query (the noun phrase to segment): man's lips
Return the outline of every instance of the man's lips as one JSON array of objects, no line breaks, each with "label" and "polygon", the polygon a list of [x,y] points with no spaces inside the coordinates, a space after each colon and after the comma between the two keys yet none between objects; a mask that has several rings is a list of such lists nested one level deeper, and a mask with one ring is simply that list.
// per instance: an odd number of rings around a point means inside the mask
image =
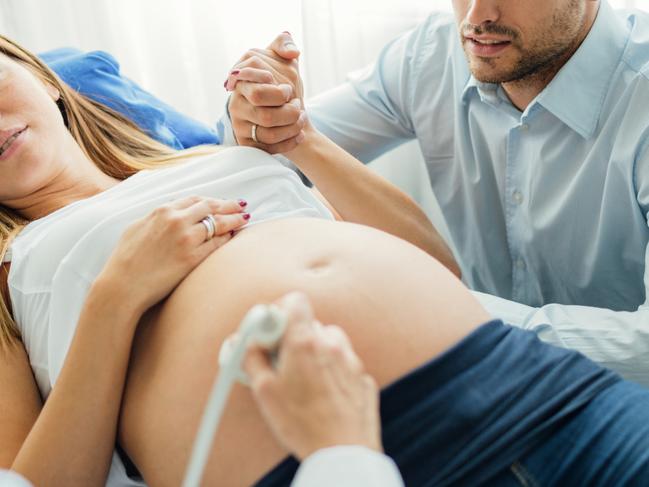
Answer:
[{"label": "man's lips", "polygon": [[511,39],[493,36],[464,35],[464,38],[470,52],[476,56],[485,57],[494,57],[500,54],[509,47],[510,47],[512,43]]}]

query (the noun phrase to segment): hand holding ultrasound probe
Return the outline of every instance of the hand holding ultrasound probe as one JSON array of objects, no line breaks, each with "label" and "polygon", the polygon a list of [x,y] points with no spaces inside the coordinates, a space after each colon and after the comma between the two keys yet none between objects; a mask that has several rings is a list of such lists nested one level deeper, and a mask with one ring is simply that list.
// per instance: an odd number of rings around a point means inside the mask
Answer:
[{"label": "hand holding ultrasound probe", "polygon": [[339,445],[359,445],[381,451],[378,389],[374,380],[364,372],[362,363],[353,350],[347,335],[338,326],[324,326],[316,321],[308,299],[302,293],[290,293],[273,306],[258,305],[252,308],[244,318],[237,333],[224,342],[219,358],[221,368],[205,410],[184,482],[184,487],[198,487],[230,389],[236,380],[250,386],[254,397],[262,414],[278,440],[286,449],[302,460],[319,449]]}]

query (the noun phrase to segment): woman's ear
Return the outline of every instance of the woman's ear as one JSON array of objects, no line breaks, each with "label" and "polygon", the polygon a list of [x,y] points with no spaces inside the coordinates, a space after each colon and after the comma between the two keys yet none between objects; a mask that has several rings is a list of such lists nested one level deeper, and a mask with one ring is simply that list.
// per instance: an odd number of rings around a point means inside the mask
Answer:
[{"label": "woman's ear", "polygon": [[45,86],[46,90],[52,99],[56,102],[61,98],[61,94],[59,90],[55,87],[49,83],[45,83]]}]

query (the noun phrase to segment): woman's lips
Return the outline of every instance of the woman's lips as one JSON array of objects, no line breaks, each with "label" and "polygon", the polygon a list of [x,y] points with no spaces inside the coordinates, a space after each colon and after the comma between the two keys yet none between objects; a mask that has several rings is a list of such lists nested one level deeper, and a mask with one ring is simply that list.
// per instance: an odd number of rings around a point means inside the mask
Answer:
[{"label": "woman's lips", "polygon": [[511,46],[511,41],[480,41],[474,38],[467,37],[466,42],[469,51],[473,54],[480,57],[495,57],[499,55],[504,51]]},{"label": "woman's lips", "polygon": [[25,128],[17,132],[6,140],[0,148],[0,150],[4,149],[0,156],[0,161],[8,159],[14,153],[15,153],[22,144],[25,137],[28,127]]}]

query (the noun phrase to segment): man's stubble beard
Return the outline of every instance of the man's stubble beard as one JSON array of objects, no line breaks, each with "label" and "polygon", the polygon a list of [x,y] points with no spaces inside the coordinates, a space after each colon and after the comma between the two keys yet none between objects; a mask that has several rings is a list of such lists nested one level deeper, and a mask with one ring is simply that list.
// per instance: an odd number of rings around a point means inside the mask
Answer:
[{"label": "man's stubble beard", "polygon": [[[481,58],[479,62],[473,61],[463,44],[472,75],[480,82],[498,84],[502,83],[531,84],[549,81],[567,61],[576,50],[580,41],[580,33],[584,27],[585,9],[582,0],[572,0],[564,11],[554,13],[550,27],[544,29],[536,35],[534,45],[526,49],[519,45],[519,36],[509,29],[498,26],[487,26],[470,29],[474,34],[498,34],[509,33],[515,34],[510,47],[520,52],[518,60],[510,69],[503,68],[500,73],[496,71],[500,60],[495,58]],[[478,64],[488,65],[489,69],[482,69]],[[461,32],[467,27],[461,26]]]}]

